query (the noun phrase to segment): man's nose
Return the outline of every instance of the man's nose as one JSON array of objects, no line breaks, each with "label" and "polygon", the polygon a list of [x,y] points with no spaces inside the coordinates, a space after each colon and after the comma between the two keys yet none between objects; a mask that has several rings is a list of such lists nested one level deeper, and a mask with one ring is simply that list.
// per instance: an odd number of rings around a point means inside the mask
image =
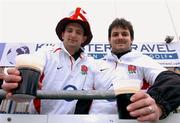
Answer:
[{"label": "man's nose", "polygon": [[124,37],[120,34],[118,34],[118,38],[120,39]]},{"label": "man's nose", "polygon": [[71,34],[72,36],[76,36],[76,32],[74,30]]}]

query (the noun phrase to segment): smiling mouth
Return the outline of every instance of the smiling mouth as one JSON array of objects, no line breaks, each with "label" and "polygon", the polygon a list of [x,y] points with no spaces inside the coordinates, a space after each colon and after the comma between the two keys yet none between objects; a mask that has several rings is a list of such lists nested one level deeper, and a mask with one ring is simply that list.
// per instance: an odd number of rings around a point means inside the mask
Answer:
[{"label": "smiling mouth", "polygon": [[117,43],[116,45],[117,45],[121,46],[126,44],[122,43]]},{"label": "smiling mouth", "polygon": [[126,44],[127,42],[128,41],[120,40],[115,43],[120,44]]},{"label": "smiling mouth", "polygon": [[78,41],[72,40],[68,40],[72,43],[76,43]]}]

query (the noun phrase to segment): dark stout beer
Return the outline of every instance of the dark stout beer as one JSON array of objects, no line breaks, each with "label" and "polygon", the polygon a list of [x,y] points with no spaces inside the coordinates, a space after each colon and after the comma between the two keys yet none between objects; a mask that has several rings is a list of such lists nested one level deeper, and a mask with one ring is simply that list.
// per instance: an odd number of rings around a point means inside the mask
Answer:
[{"label": "dark stout beer", "polygon": [[118,113],[119,119],[137,119],[134,117],[130,116],[129,111],[127,111],[127,106],[131,103],[130,98],[134,93],[128,93],[126,94],[121,94],[116,96],[117,102]]},{"label": "dark stout beer", "polygon": [[134,117],[130,116],[129,111],[127,111],[127,106],[131,103],[130,99],[133,94],[140,90],[141,81],[139,80],[132,79],[126,80],[119,80],[117,79],[113,81],[115,93],[117,101],[118,115],[120,120],[121,119],[137,119]]},{"label": "dark stout beer", "polygon": [[37,58],[35,56],[29,55],[27,55],[23,54],[25,55],[20,55],[16,57],[16,67],[20,72],[20,74],[22,78],[20,83],[18,87],[13,92],[13,98],[20,101],[28,101],[32,99],[36,96],[38,86],[38,82],[40,78],[43,68],[42,62]]}]

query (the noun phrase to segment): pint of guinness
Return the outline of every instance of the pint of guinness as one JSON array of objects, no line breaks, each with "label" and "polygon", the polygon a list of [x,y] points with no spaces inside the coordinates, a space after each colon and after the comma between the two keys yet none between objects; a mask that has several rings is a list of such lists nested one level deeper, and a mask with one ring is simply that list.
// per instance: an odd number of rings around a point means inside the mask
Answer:
[{"label": "pint of guinness", "polygon": [[141,81],[139,80],[132,79],[126,80],[120,80],[116,79],[113,83],[115,93],[117,102],[118,113],[119,119],[137,119],[134,117],[130,116],[129,112],[127,110],[127,106],[131,103],[130,99],[133,94],[140,90]]},{"label": "pint of guinness", "polygon": [[13,91],[13,97],[15,100],[22,101],[28,101],[32,99],[36,96],[38,86],[38,82],[42,73],[43,69],[43,64],[41,60],[32,55],[26,54],[22,54],[24,55],[18,55],[15,60],[16,62],[16,67],[20,72],[20,74],[22,78],[20,84],[19,84],[18,88]]}]

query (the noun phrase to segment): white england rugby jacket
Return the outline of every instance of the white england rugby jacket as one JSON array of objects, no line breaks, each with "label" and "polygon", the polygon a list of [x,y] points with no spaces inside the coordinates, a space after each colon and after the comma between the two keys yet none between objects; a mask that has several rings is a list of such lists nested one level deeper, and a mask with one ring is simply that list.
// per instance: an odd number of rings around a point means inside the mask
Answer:
[{"label": "white england rugby jacket", "polygon": [[[152,85],[154,82],[156,78],[162,71],[166,71],[167,69],[164,68],[149,57],[138,52],[134,51],[133,52],[129,52],[125,54],[118,59],[117,56],[111,53],[109,53],[106,57],[99,61],[99,69],[101,73],[99,77],[97,78],[101,78],[101,81],[98,82],[94,84],[94,88],[97,89],[104,89],[108,90],[113,89],[113,81],[119,80],[138,80],[139,82],[139,86],[141,87],[144,79]],[[91,114],[99,114],[97,113],[106,114],[112,114],[117,113],[116,103],[115,100],[94,100],[91,106],[90,113]],[[106,85],[105,83],[104,88],[100,88],[101,85],[100,82],[106,82]],[[131,81],[132,83],[130,84],[135,84]]]},{"label": "white england rugby jacket", "polygon": [[[90,57],[86,57],[88,56],[82,52],[79,58],[75,61],[73,57],[68,53],[64,47],[63,43],[61,43],[59,47],[54,50],[45,50],[47,51],[42,50],[40,53],[36,54],[38,57],[44,61],[44,69],[42,82],[43,84],[42,90],[50,91],[67,90],[77,90],[88,89],[92,89],[94,81],[94,77],[96,69],[95,66],[94,59]],[[73,114],[74,112],[75,106],[77,101],[75,100],[42,100],[40,101],[35,101],[35,105],[34,107],[33,102],[30,106],[30,112],[34,114],[37,110],[41,111],[38,113],[45,114]],[[84,87],[86,83],[91,83],[91,85],[89,86]]]}]

